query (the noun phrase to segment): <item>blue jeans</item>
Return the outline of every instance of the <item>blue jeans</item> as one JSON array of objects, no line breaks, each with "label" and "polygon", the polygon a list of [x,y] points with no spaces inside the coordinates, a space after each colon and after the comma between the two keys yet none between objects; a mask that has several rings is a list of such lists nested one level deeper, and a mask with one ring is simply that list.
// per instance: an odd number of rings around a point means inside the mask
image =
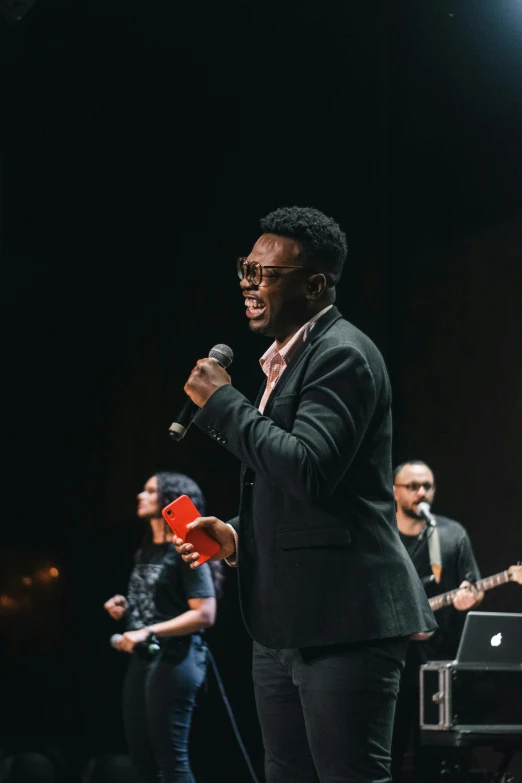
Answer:
[{"label": "blue jeans", "polygon": [[341,644],[299,649],[270,649],[253,642],[253,676],[256,702],[265,750],[265,770],[267,783],[382,783],[390,783],[391,743],[395,707],[408,639],[397,638],[353,644]]},{"label": "blue jeans", "polygon": [[124,682],[123,693],[123,718],[128,749],[142,783],[195,783],[189,761],[188,744],[193,712],[197,693],[205,678],[207,659],[207,648],[199,635],[170,638],[153,659],[137,652],[132,653]]}]

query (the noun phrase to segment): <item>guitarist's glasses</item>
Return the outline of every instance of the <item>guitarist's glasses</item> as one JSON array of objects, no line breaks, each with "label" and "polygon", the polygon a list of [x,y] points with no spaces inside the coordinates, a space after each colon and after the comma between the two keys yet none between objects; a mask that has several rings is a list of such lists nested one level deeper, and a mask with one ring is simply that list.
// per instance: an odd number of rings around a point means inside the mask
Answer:
[{"label": "guitarist's glasses", "polygon": [[427,492],[428,492],[434,489],[434,484],[431,482],[425,481],[427,482],[412,482],[405,484],[400,484],[396,483],[395,486],[403,487],[409,491],[415,493],[419,491],[422,487]]}]

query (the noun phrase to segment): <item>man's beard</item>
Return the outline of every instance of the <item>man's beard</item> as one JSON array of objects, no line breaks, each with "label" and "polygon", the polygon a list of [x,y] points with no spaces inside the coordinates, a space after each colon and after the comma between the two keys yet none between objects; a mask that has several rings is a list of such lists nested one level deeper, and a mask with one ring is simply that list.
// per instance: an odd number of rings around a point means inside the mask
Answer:
[{"label": "man's beard", "polygon": [[415,512],[413,508],[407,507],[402,507],[402,511],[404,515],[415,520],[419,521],[423,519],[423,517]]}]

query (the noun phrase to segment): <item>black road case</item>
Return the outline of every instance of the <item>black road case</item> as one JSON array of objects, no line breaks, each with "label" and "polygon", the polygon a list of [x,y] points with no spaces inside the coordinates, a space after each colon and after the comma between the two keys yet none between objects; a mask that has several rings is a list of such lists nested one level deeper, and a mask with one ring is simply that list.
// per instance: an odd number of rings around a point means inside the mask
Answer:
[{"label": "black road case", "polygon": [[522,665],[459,664],[454,661],[432,661],[420,666],[420,728],[424,731],[489,733],[518,736],[522,738]]}]

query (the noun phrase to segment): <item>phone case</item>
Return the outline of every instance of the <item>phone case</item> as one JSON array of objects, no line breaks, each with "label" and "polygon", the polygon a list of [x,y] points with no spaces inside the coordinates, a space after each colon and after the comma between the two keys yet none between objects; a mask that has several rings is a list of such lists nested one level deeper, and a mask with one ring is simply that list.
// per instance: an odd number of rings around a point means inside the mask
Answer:
[{"label": "phone case", "polygon": [[165,520],[173,532],[186,543],[191,543],[200,556],[197,562],[201,564],[205,562],[213,555],[219,551],[220,545],[204,529],[187,530],[186,525],[201,515],[191,500],[187,495],[182,495],[162,509],[162,513]]}]

